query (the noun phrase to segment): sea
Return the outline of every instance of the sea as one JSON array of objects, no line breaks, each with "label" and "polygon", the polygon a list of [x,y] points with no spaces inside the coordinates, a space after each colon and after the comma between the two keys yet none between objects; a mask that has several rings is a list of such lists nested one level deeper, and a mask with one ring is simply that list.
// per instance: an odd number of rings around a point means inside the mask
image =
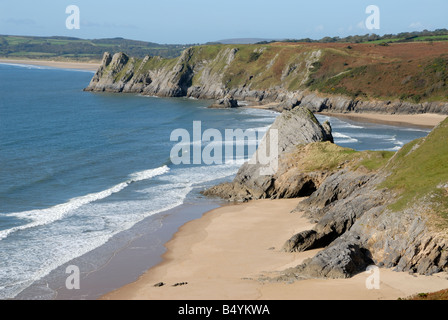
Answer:
[{"label": "sea", "polygon": [[[279,114],[273,111],[245,108],[226,110],[207,109],[212,101],[183,98],[161,98],[130,94],[93,93],[83,91],[93,76],[93,72],[26,65],[0,64],[0,299],[94,299],[135,279],[150,267],[160,262],[164,249],[164,244],[183,223],[199,217],[209,210],[225,204],[221,200],[202,197],[200,191],[218,183],[232,180],[241,165],[249,157],[250,145],[256,145]],[[318,115],[320,121],[329,120],[333,128],[336,144],[358,150],[399,150],[404,144],[429,134],[429,128],[403,127],[359,122]],[[187,153],[198,143],[203,150],[207,145],[193,130],[196,121],[201,122],[201,130],[213,129],[223,133],[229,129],[239,129],[257,132],[256,139],[231,142],[248,147],[248,154],[216,163],[173,164],[171,154],[175,146],[183,146],[182,151]],[[74,266],[79,268],[86,289],[67,288],[67,279],[71,274],[67,266]],[[189,141],[173,139],[173,132],[190,132]]]}]

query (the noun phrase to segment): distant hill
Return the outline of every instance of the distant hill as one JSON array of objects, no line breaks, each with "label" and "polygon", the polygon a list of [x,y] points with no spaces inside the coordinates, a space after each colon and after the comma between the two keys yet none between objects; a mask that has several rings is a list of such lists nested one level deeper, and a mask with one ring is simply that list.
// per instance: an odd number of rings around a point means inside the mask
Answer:
[{"label": "distant hill", "polygon": [[227,44],[255,44],[261,42],[267,42],[276,41],[276,39],[272,39],[256,38],[237,38],[233,39],[226,39],[217,41],[214,43]]},{"label": "distant hill", "polygon": [[142,58],[147,55],[156,56],[160,56],[164,58],[171,58],[178,57],[183,50],[190,45],[170,45],[119,38],[103,39],[95,39],[89,40],[70,37],[60,37],[62,36],[46,37],[16,36],[0,35],[0,57],[15,58],[66,60],[77,60],[82,61],[97,60],[101,60],[104,52],[107,51],[112,53],[121,52],[125,52],[129,55]]},{"label": "distant hill", "polygon": [[391,43],[412,42],[425,42],[444,41],[448,41],[448,29],[436,29],[438,30],[431,31],[427,30],[410,32],[404,32],[396,34],[386,34],[381,36],[376,34],[353,35],[342,38],[338,37],[331,37],[327,36],[319,40],[307,38],[299,39],[289,39],[265,41],[259,41],[258,44],[265,44],[271,42],[285,42],[289,43],[293,42],[308,43],[372,43],[386,46]]}]

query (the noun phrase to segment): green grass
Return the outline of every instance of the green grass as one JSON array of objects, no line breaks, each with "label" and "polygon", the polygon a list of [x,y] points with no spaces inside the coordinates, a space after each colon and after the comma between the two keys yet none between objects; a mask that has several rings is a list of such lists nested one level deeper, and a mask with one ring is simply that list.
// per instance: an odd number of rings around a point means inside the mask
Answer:
[{"label": "green grass", "polygon": [[413,38],[409,39],[402,37],[404,38],[387,39],[383,39],[372,41],[367,41],[361,43],[378,44],[390,43],[399,42],[412,42],[433,41],[448,41],[448,35],[434,35],[432,36],[420,36]]},{"label": "green grass", "polygon": [[390,159],[396,154],[396,152],[390,151],[365,151],[361,153],[363,154],[362,159],[359,164],[359,167],[363,167],[369,170],[374,171],[378,170],[385,166]]},{"label": "green grass", "polygon": [[413,39],[415,41],[448,41],[448,35],[437,35],[433,36],[420,36]]},{"label": "green grass", "polygon": [[335,170],[343,163],[347,161],[351,161],[359,156],[359,155],[355,150],[338,146],[329,142],[323,143],[314,143],[306,147],[306,152],[305,150],[306,157],[303,163],[303,168],[305,172],[309,172],[319,170],[326,170],[331,171]]},{"label": "green grass", "polygon": [[320,142],[298,147],[294,155],[293,161],[306,172],[319,171],[334,171],[344,167],[354,170],[383,171],[387,176],[385,181],[377,187],[397,192],[398,196],[395,202],[389,205],[389,209],[398,212],[410,207],[414,204],[424,200],[431,205],[432,211],[436,213],[438,218],[434,221],[436,226],[446,228],[448,224],[448,119],[443,122],[425,138],[417,139],[406,145],[399,152],[379,151],[365,151],[359,152],[348,148],[344,148],[329,142]]},{"label": "green grass", "polygon": [[432,196],[432,201],[436,204],[434,209],[446,218],[448,211],[448,190],[437,188],[442,184],[448,183],[448,119],[441,123],[439,127],[431,132],[428,137],[416,140],[408,144],[401,149],[385,168],[390,174],[381,186],[393,190],[400,192],[401,195],[396,202],[390,205],[390,209],[397,211],[402,210],[423,199],[428,196]]},{"label": "green grass", "polygon": [[385,166],[388,161],[396,152],[378,151],[364,151],[360,152],[349,148],[345,148],[329,142],[317,142],[304,146],[299,146],[295,154],[295,161],[299,162],[299,167],[303,169],[305,172],[320,171],[334,171],[346,166],[355,170],[362,169],[369,171],[376,171]]},{"label": "green grass", "polygon": [[182,45],[164,45],[147,42],[130,40],[120,38],[110,39],[92,39],[94,40],[62,37],[42,37],[20,36],[8,36],[0,35],[0,57],[14,57],[16,56],[38,58],[44,58],[48,56],[61,57],[72,57],[75,61],[77,57],[88,57],[94,60],[101,60],[103,53],[106,51],[113,53],[124,52],[131,56],[142,58],[147,55],[158,56],[162,56],[168,58],[178,57],[186,46]]}]

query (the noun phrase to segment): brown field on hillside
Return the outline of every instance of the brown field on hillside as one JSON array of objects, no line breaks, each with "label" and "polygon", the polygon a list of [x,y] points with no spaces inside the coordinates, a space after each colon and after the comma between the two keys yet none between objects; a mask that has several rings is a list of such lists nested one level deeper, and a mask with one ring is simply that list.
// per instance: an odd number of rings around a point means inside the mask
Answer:
[{"label": "brown field on hillside", "polygon": [[396,43],[385,46],[376,44],[320,43],[274,43],[273,46],[287,46],[301,48],[305,47],[323,50],[324,55],[316,66],[308,85],[312,89],[327,93],[342,94],[362,98],[387,99],[395,99],[408,100],[412,102],[431,101],[448,101],[448,42],[415,42],[413,43]]}]

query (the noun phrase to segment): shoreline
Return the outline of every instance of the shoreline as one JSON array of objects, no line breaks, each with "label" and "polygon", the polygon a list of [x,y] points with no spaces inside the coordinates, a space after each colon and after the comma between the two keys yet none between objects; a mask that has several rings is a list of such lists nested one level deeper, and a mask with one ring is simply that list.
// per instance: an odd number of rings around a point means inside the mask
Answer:
[{"label": "shoreline", "polygon": [[[163,261],[150,269],[137,280],[101,297],[102,300],[267,300],[338,300],[342,299],[357,300],[394,300],[411,296],[420,292],[432,292],[448,288],[448,279],[445,273],[427,277],[394,272],[388,269],[381,269],[381,290],[368,290],[365,283],[370,274],[362,273],[350,279],[339,279],[333,280],[311,279],[288,283],[267,280],[278,276],[280,271],[296,266],[315,254],[320,250],[298,253],[288,253],[280,251],[285,241],[298,232],[309,229],[314,225],[300,215],[290,213],[300,200],[295,198],[286,200],[258,200],[243,204],[230,205],[211,210],[198,219],[185,223],[165,245],[166,251],[162,257]],[[157,283],[165,283],[157,288]]]},{"label": "shoreline", "polygon": [[334,117],[356,121],[373,123],[380,124],[385,124],[399,126],[413,126],[427,128],[433,128],[448,117],[448,115],[434,114],[427,113],[423,114],[389,114],[367,113],[342,113],[324,112],[320,112],[315,114],[317,114]]},{"label": "shoreline", "polygon": [[87,71],[97,71],[97,70],[101,64],[100,62],[95,63],[93,62],[74,62],[76,61],[71,62],[46,60],[10,59],[4,58],[0,58],[0,64],[10,64],[27,65],[40,66],[51,67],[61,69],[71,69]]},{"label": "shoreline", "polygon": [[[44,277],[36,281],[13,299],[22,300],[34,299],[38,296],[46,300],[96,300],[111,291],[126,285],[136,280],[149,269],[163,261],[162,257],[165,251],[163,244],[169,241],[184,224],[200,217],[208,211],[228,205],[219,200],[215,201],[204,201],[188,202],[172,209],[167,210],[146,218],[127,230],[113,236],[108,242],[101,246],[60,266]],[[66,269],[70,265],[79,266],[81,272],[79,290],[69,290],[65,287]]]},{"label": "shoreline", "polygon": [[[347,113],[325,112],[316,112],[315,114],[356,121],[397,126],[412,126],[422,128],[434,128],[440,123],[448,117],[448,115],[435,114],[431,113],[417,114],[391,114],[369,113]],[[270,108],[279,104],[277,103],[269,103],[265,105],[252,105],[244,106],[244,108],[268,110],[274,111]]]},{"label": "shoreline", "polygon": [[[369,113],[347,113],[325,112],[318,112],[316,114],[357,121],[363,121],[371,123],[392,125],[401,126],[412,126],[424,128],[433,128],[448,117],[448,115],[434,114],[430,113],[418,114],[391,114]],[[61,69],[70,69],[96,72],[101,65],[101,61],[95,62],[87,62],[67,61],[69,62],[47,60],[17,59],[0,58],[0,64],[15,64],[41,66],[51,67]],[[276,111],[271,109],[280,103],[273,102],[265,104],[241,106],[244,108],[268,110]]]}]

